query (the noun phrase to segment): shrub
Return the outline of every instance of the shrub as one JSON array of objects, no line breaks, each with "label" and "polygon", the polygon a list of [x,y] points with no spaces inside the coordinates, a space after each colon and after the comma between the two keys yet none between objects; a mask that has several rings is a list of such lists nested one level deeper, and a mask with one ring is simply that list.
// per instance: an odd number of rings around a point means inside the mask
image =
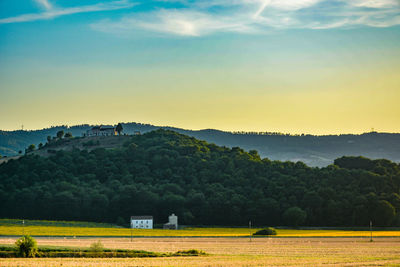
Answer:
[{"label": "shrub", "polygon": [[277,234],[275,229],[270,227],[266,227],[268,228],[262,229],[253,234],[254,235],[275,235]]},{"label": "shrub", "polygon": [[104,251],[104,247],[100,240],[99,241],[92,243],[90,247],[90,251],[93,252],[102,252]]},{"label": "shrub", "polygon": [[207,254],[203,251],[194,249],[189,249],[191,250],[186,250],[178,251],[172,254],[172,256],[196,256],[205,255]]},{"label": "shrub", "polygon": [[17,254],[21,257],[35,257],[38,251],[37,243],[35,239],[28,235],[24,235],[15,242],[15,243],[17,247]]}]

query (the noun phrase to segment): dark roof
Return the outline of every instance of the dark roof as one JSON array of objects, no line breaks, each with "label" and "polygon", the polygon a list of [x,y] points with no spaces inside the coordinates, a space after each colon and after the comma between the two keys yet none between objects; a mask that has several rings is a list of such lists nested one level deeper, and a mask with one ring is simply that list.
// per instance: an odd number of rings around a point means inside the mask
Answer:
[{"label": "dark roof", "polygon": [[115,127],[109,126],[95,126],[90,130],[98,130],[102,131],[107,130],[115,130]]},{"label": "dark roof", "polygon": [[153,217],[154,216],[131,216],[131,221],[132,219],[135,220],[147,220],[151,219],[152,221]]}]

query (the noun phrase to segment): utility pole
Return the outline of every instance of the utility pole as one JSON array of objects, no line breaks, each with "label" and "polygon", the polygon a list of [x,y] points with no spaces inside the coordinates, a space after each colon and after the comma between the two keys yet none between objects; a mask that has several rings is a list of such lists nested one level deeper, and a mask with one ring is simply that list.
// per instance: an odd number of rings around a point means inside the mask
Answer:
[{"label": "utility pole", "polygon": [[251,228],[251,221],[249,221],[249,230],[250,236],[249,234],[250,241],[249,239],[250,243],[252,240],[251,236],[252,238]]},{"label": "utility pole", "polygon": [[373,242],[372,235],[372,221],[370,221],[370,242]]},{"label": "utility pole", "polygon": [[130,228],[131,238],[131,243],[133,241],[133,237],[132,234],[133,236],[132,229],[133,229],[132,218],[130,222],[130,226],[131,230]]}]

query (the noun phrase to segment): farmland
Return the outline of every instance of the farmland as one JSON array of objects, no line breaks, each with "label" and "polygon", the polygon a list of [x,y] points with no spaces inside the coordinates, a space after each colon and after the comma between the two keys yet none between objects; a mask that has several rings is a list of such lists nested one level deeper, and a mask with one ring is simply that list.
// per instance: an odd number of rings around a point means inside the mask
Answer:
[{"label": "farmland", "polygon": [[[17,236],[25,233],[34,236],[48,236],[71,237],[77,236],[88,237],[127,237],[131,236],[140,237],[247,237],[261,228],[255,228],[250,230],[246,228],[186,228],[182,230],[143,229],[118,228],[92,227],[36,226],[28,226],[2,225],[0,228],[0,236]],[[370,231],[329,230],[304,230],[282,229],[277,229],[277,236],[280,237],[370,237]],[[400,231],[373,231],[373,236],[378,237],[400,237]]]},{"label": "farmland", "polygon": [[91,266],[95,265],[104,266],[121,266],[125,265],[134,266],[190,266],[204,266],[283,265],[351,265],[355,266],[366,265],[400,265],[400,231],[373,231],[374,241],[369,243],[370,231],[330,230],[277,229],[277,236],[271,237],[249,238],[249,234],[260,229],[236,228],[186,228],[181,230],[143,229],[133,229],[131,238],[131,229],[118,227],[110,224],[62,221],[46,221],[26,220],[23,227],[20,220],[0,219],[0,245],[13,245],[18,236],[23,233],[35,236],[40,247],[47,247],[54,248],[63,247],[81,249],[89,248],[92,243],[100,240],[106,249],[146,250],[156,253],[171,253],[181,250],[197,249],[206,252],[207,256],[195,257],[140,258],[115,258],[101,259],[101,263],[96,258],[70,258],[0,259],[0,266]]},{"label": "farmland", "polygon": [[[267,265],[282,266],[310,266],[321,265],[372,266],[381,265],[396,266],[400,264],[400,238],[378,238],[373,242],[369,242],[368,238],[259,238],[251,240],[244,238],[134,238],[132,243],[128,238],[102,238],[101,241],[106,248],[117,249],[138,249],[159,252],[172,252],[182,249],[196,249],[205,251],[209,255],[201,257],[187,257],[124,259],[89,259],[78,258],[48,259],[0,259],[0,266],[78,266],[127,266],[243,266],[254,265],[263,266]],[[86,247],[100,239],[90,238],[38,238],[38,245],[43,246],[55,246]],[[16,238],[0,238],[0,244],[13,244]]]},{"label": "farmland", "polygon": [[[137,237],[246,237],[262,228],[254,228],[250,229],[246,228],[210,227],[206,228],[186,227],[180,230],[146,229],[137,229],[123,228],[112,224],[87,222],[61,221],[29,220],[24,221],[24,225],[22,225],[22,220],[10,219],[0,219],[0,236],[18,236],[24,234],[28,234],[34,236],[53,237],[128,237],[132,236]],[[370,237],[370,231],[362,230],[337,230],[309,229],[277,229],[277,237]],[[397,230],[385,230],[373,231],[373,237],[400,237],[400,232],[398,228],[394,228]]]}]

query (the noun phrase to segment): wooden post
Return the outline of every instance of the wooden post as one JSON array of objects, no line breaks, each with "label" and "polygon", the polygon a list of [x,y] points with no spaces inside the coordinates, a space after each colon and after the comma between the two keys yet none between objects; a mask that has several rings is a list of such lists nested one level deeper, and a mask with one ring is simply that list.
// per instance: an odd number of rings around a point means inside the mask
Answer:
[{"label": "wooden post", "polygon": [[249,240],[251,243],[252,239],[251,226],[251,221],[249,221],[249,231],[250,235],[249,236],[250,240]]},{"label": "wooden post", "polygon": [[373,242],[372,235],[372,221],[370,221],[370,242]]},{"label": "wooden post", "polygon": [[22,222],[23,226],[23,232],[22,230],[23,233],[23,237],[25,235],[24,224],[24,218]]},{"label": "wooden post", "polygon": [[130,229],[131,237],[131,242],[133,241],[132,238],[133,240],[132,234],[133,236],[132,230],[133,232],[132,228],[133,230],[132,220],[130,221],[130,225],[131,231]]}]

